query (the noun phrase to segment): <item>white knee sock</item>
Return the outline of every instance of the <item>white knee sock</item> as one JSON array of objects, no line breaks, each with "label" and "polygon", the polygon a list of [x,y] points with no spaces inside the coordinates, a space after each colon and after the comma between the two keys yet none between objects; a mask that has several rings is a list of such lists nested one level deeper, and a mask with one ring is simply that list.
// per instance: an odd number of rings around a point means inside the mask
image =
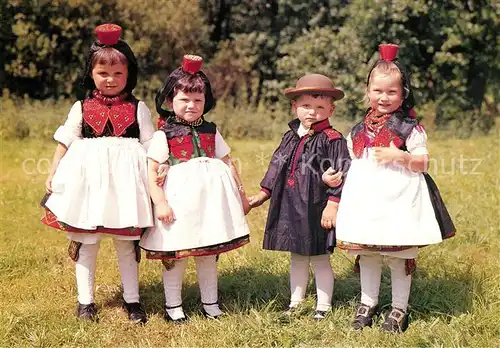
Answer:
[{"label": "white knee sock", "polygon": [[411,275],[406,275],[406,260],[404,259],[392,257],[387,257],[387,263],[391,270],[392,294],[392,307],[398,308],[406,312],[408,305],[409,298],[412,278]]},{"label": "white knee sock", "polygon": [[211,255],[205,256],[194,257],[197,270],[197,276],[199,284],[201,299],[205,311],[212,316],[218,316],[222,314],[218,304],[218,287],[217,270],[216,255]]},{"label": "white knee sock", "polygon": [[309,274],[309,263],[310,259],[309,256],[304,256],[299,254],[291,253],[290,285],[291,295],[290,303],[290,307],[294,307],[301,303],[304,300],[308,282]]},{"label": "white knee sock", "polygon": [[317,302],[316,311],[327,311],[331,309],[332,298],[333,294],[334,282],[334,274],[332,269],[330,263],[329,255],[319,255],[315,256],[311,256],[310,260],[314,270],[317,294]]},{"label": "white knee sock", "polygon": [[361,255],[359,262],[360,268],[361,292],[361,303],[372,307],[378,304],[378,300],[380,287],[382,267],[382,256],[379,254],[374,254],[372,255]]},{"label": "white knee sock", "polygon": [[123,288],[123,298],[126,303],[134,303],[139,302],[139,291],[138,268],[138,264],[136,260],[134,241],[114,239],[114,244],[117,255],[119,267]]},{"label": "white knee sock", "polygon": [[94,286],[96,263],[99,247],[99,243],[95,244],[82,244],[79,253],[79,257],[75,265],[75,271],[78,295],[78,302],[81,304],[89,304],[94,303]]},{"label": "white knee sock", "polygon": [[[166,310],[170,317],[175,320],[185,317],[182,307],[182,286],[183,276],[185,269],[187,265],[187,258],[183,258],[175,261],[175,264],[173,268],[169,270],[164,269],[163,274],[163,283],[165,294],[165,301],[167,309]],[[167,307],[177,307],[170,309]]]}]

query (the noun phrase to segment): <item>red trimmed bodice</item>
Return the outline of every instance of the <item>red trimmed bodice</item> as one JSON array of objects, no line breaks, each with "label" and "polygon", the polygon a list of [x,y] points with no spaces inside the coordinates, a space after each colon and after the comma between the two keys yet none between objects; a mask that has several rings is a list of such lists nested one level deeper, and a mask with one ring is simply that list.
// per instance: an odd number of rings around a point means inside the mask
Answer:
[{"label": "red trimmed bodice", "polygon": [[102,136],[106,129],[108,122],[111,126],[113,136],[122,136],[130,126],[134,124],[136,120],[136,111],[137,103],[133,101],[129,101],[125,100],[126,95],[109,98],[103,96],[97,92],[95,90],[92,98],[85,99],[83,102],[83,121],[91,127],[95,136]]}]

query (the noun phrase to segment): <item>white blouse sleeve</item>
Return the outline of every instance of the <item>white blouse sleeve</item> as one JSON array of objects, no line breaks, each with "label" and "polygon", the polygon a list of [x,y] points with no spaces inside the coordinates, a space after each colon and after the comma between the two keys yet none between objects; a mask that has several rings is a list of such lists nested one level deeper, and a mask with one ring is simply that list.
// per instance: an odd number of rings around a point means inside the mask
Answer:
[{"label": "white blouse sleeve", "polygon": [[412,131],[406,141],[406,145],[408,152],[412,155],[428,155],[428,151],[426,145],[427,140],[427,136],[425,131],[423,127],[418,124]]},{"label": "white blouse sleeve", "polygon": [[163,163],[167,161],[169,157],[169,148],[167,139],[165,133],[162,131],[156,131],[153,135],[149,145],[149,149],[147,151],[147,157],[152,159],[160,163]]},{"label": "white blouse sleeve", "polygon": [[137,119],[140,131],[140,137],[139,141],[147,151],[149,147],[154,133],[155,132],[154,127],[152,122],[151,113],[149,109],[144,102],[140,101],[139,100],[137,114]]},{"label": "white blouse sleeve", "polygon": [[222,158],[228,155],[231,151],[230,147],[229,147],[218,130],[216,130],[215,145],[215,157],[218,158]]},{"label": "white blouse sleeve", "polygon": [[69,112],[68,117],[64,124],[57,129],[53,137],[57,141],[63,144],[68,148],[73,141],[82,137],[81,133],[82,125],[82,117],[83,119],[82,110],[82,106],[80,101],[76,101],[73,105]]},{"label": "white blouse sleeve", "polygon": [[351,159],[354,159],[355,157],[353,151],[353,144],[351,136],[351,133],[349,133],[346,138],[347,146],[349,154]]}]

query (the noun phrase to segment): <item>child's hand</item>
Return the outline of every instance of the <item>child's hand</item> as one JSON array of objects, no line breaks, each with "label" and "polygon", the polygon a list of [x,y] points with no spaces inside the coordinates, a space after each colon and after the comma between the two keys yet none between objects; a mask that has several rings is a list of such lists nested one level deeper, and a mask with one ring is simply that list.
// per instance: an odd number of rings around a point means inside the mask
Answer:
[{"label": "child's hand", "polygon": [[168,174],[169,166],[168,164],[161,164],[158,169],[157,176],[155,180],[156,185],[160,187],[162,187]]},{"label": "child's hand", "polygon": [[47,193],[52,193],[52,183],[53,175],[49,175],[45,182],[45,188]]},{"label": "child's hand", "polygon": [[339,186],[342,182],[342,177],[343,173],[339,171],[339,172],[335,173],[335,170],[331,167],[330,167],[323,173],[322,177],[322,181],[331,188]]},{"label": "child's hand", "polygon": [[252,208],[252,207],[249,202],[244,192],[245,191],[240,191],[240,195],[243,207],[244,215],[247,215],[250,211]]},{"label": "child's hand", "polygon": [[390,147],[374,147],[373,150],[374,158],[378,164],[385,164],[395,162],[403,162],[404,160],[403,155],[404,157],[404,152],[396,147],[391,140]]},{"label": "child's hand", "polygon": [[248,197],[248,201],[251,207],[253,208],[257,207],[261,205],[268,199],[268,194],[263,191],[261,191],[255,195]]},{"label": "child's hand", "polygon": [[159,220],[165,223],[169,224],[176,220],[175,215],[172,209],[168,203],[166,201],[155,206],[156,215],[158,219]]},{"label": "child's hand", "polygon": [[338,203],[332,201],[328,201],[328,202],[322,213],[321,224],[321,225],[324,229],[329,230],[335,227],[338,209]]}]

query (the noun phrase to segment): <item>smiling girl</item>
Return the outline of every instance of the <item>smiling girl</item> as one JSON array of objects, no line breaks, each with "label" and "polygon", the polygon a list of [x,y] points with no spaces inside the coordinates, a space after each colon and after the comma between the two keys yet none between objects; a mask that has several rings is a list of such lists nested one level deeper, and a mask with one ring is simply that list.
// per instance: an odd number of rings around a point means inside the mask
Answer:
[{"label": "smiling girl", "polygon": [[[411,284],[411,274],[414,269],[418,247],[437,243],[455,234],[455,228],[440,196],[438,189],[426,171],[429,159],[426,144],[427,136],[423,128],[414,117],[413,106],[414,102],[409,76],[405,68],[396,59],[398,46],[389,44],[379,46],[381,58],[372,69],[368,77],[367,96],[370,106],[363,121],[354,126],[347,138],[347,143],[352,161],[350,170],[344,185],[343,193],[337,216],[337,231],[338,246],[357,256],[361,282],[361,300],[352,325],[355,330],[372,325],[372,317],[379,312],[378,300],[383,256],[391,269],[392,289],[392,307],[386,314],[381,329],[392,332],[405,331],[408,325],[407,310]],[[324,178],[325,182],[332,186],[329,180]]]},{"label": "smiling girl", "polygon": [[[163,87],[156,97],[156,105],[160,118],[160,129],[154,135],[148,154],[149,181],[151,197],[155,207],[155,226],[147,230],[140,243],[141,247],[147,251],[147,258],[162,260],[164,265],[163,278],[165,294],[165,319],[179,323],[186,320],[182,304],[182,280],[189,256],[193,256],[196,264],[204,315],[208,318],[216,318],[222,314],[218,303],[216,258],[218,254],[238,248],[249,242],[249,232],[244,216],[249,208],[239,176],[229,156],[230,150],[214,123],[206,121],[203,117],[215,105],[209,80],[201,70],[202,57],[189,55],[184,57],[184,64],[169,75]],[[169,166],[168,177],[162,188],[157,185],[155,180],[160,164],[166,162]]]}]

